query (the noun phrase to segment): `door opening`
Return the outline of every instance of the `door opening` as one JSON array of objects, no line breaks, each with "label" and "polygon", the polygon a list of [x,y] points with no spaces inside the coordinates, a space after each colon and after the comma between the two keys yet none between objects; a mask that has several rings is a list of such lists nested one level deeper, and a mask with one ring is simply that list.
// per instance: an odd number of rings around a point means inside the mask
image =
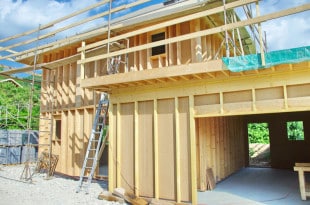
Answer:
[{"label": "door opening", "polygon": [[248,123],[248,131],[249,153],[249,166],[258,167],[271,167],[270,152],[270,140],[268,123],[264,122],[260,122],[258,123]]}]

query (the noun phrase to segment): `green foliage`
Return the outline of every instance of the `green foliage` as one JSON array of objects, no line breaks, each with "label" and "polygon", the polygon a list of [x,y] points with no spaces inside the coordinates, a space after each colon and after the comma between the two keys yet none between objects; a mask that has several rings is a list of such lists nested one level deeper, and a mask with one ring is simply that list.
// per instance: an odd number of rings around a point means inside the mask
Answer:
[{"label": "green foliage", "polygon": [[258,143],[269,144],[269,134],[268,123],[249,123],[248,125],[248,129],[249,143]]},{"label": "green foliage", "polygon": [[[0,129],[18,129],[22,130],[27,128],[27,123],[29,107],[29,102],[31,87],[31,79],[24,81],[16,81],[24,87],[16,87],[12,82],[6,82],[0,83]],[[34,86],[33,99],[32,103],[33,105],[31,121],[31,126],[30,128],[34,130],[38,130],[39,125],[40,103],[40,97],[39,93],[40,89],[40,84],[36,83]],[[4,77],[0,76],[0,80],[7,79]]]},{"label": "green foliage", "polygon": [[288,139],[291,140],[304,140],[304,133],[303,122],[301,121],[290,121],[292,122],[287,122],[287,127]]}]

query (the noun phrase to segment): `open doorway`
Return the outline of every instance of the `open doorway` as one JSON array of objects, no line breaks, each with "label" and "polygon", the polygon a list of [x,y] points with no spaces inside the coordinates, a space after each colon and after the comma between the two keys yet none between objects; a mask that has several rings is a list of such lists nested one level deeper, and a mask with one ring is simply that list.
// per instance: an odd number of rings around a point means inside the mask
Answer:
[{"label": "open doorway", "polygon": [[249,166],[254,167],[271,167],[270,148],[270,143],[269,124],[266,122],[255,122],[251,123],[248,123],[247,126],[248,133],[249,151]]}]

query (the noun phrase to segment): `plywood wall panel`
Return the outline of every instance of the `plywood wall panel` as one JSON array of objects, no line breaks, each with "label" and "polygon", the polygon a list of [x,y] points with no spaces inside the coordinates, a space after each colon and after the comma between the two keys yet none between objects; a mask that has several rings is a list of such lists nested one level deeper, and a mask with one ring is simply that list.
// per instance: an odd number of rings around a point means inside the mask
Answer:
[{"label": "plywood wall panel", "polygon": [[176,184],[175,177],[175,147],[174,114],[174,99],[165,99],[163,100],[158,100],[158,148],[159,178],[159,197],[161,198],[175,200],[176,193],[176,189],[175,184]]},{"label": "plywood wall panel", "polygon": [[69,157],[68,154],[72,154],[68,152],[68,142],[69,144],[68,135],[68,112],[62,112],[61,115],[61,142],[60,159],[62,167],[61,170],[62,173],[68,173],[68,162],[69,164],[68,157]]},{"label": "plywood wall panel", "polygon": [[212,168],[216,181],[220,181],[239,169],[245,166],[246,144],[245,138],[247,137],[246,133],[242,131],[245,125],[241,117],[212,117],[208,118],[201,118],[197,119],[197,126],[199,126],[199,132],[197,133],[199,140],[200,171],[198,176],[200,185],[198,183],[198,187],[204,187],[206,182],[206,176],[205,176],[207,168]]},{"label": "plywood wall panel", "polygon": [[74,168],[75,166],[74,175],[79,177],[81,169],[83,165],[83,160],[84,160],[83,156],[85,156],[81,153],[84,153],[84,145],[83,134],[84,120],[83,116],[84,114],[84,110],[80,109],[82,110],[76,110],[75,115],[75,127],[73,135],[73,143],[72,141],[73,146],[72,151],[72,155],[74,155]]},{"label": "plywood wall panel", "polygon": [[121,170],[120,170],[122,178],[121,181],[121,186],[127,190],[128,190],[128,192],[134,193],[134,103],[127,103],[125,104],[121,104],[120,107],[120,116],[121,114],[120,123],[121,127],[119,135],[121,138],[121,146],[120,144],[121,152],[121,160],[120,162],[121,166]]},{"label": "plywood wall panel", "polygon": [[183,97],[178,99],[179,101],[179,111],[180,143],[180,165],[181,171],[180,169],[181,187],[181,200],[184,201],[190,201],[191,197],[191,175],[190,166],[191,168],[190,161],[190,144],[189,115],[189,98],[187,97]]},{"label": "plywood wall panel", "polygon": [[74,135],[75,129],[75,112],[74,110],[70,110],[69,112],[68,110],[68,133],[66,137],[68,138],[68,145],[67,150],[68,148],[67,155],[68,156],[67,158],[68,164],[67,162],[69,176],[70,175],[73,176],[75,176],[75,171],[74,173],[75,168],[74,163],[75,165],[75,154],[74,156],[75,150],[75,137],[74,139],[75,133]]},{"label": "plywood wall panel", "polygon": [[154,197],[154,156],[153,133],[154,125],[153,118],[153,101],[144,101],[138,103],[138,118],[139,124],[138,129],[139,137],[138,135],[139,143],[139,157],[139,185],[140,195],[148,197]]}]

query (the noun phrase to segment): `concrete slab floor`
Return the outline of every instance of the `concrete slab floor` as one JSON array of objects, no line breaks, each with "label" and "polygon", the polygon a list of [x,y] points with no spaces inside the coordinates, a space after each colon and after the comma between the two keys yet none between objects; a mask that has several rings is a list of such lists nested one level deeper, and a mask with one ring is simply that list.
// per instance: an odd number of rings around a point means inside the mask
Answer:
[{"label": "concrete slab floor", "polygon": [[306,201],[302,201],[300,197],[298,177],[298,174],[292,170],[284,170],[268,168],[244,168],[217,184],[215,190],[203,192],[198,192],[198,204],[203,205],[246,205],[250,204],[283,205],[310,205],[310,198]]}]

